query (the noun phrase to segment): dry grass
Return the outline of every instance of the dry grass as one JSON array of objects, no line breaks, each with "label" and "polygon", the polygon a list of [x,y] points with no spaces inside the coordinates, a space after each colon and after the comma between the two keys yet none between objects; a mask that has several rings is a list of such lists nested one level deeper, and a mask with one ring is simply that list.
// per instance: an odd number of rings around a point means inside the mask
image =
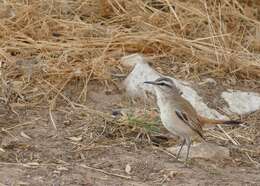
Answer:
[{"label": "dry grass", "polygon": [[[85,107],[82,102],[86,101],[89,81],[95,80],[100,82],[104,86],[108,87],[113,84],[113,73],[125,71],[120,65],[119,58],[129,53],[140,52],[154,59],[166,58],[170,59],[174,58],[178,70],[176,74],[185,72],[186,76],[195,74],[199,76],[207,74],[212,76],[223,77],[231,74],[240,80],[257,80],[260,76],[260,5],[257,0],[253,1],[235,0],[178,0],[174,1],[168,0],[134,0],[130,1],[114,0],[93,1],[81,0],[66,1],[56,0],[35,1],[31,0],[0,0],[0,30],[1,100],[14,112],[16,107],[34,107],[38,105],[48,106],[50,118],[55,129],[56,125],[52,112],[57,104],[66,103],[74,109],[78,108],[108,118],[105,114]],[[251,142],[256,133],[250,128],[243,127],[237,130],[230,130],[229,135],[241,141]],[[215,137],[227,141],[226,136],[220,133]],[[160,66],[159,59],[155,65]],[[167,66],[161,70],[169,70]],[[245,133],[250,134],[247,136],[240,135]]]},{"label": "dry grass", "polygon": [[[2,98],[6,101],[13,97],[12,103],[21,103],[33,106],[47,100],[53,107],[57,97],[61,94],[69,83],[76,82],[81,90],[74,101],[78,102],[86,99],[87,85],[90,80],[101,80],[106,86],[111,80],[111,69],[117,68],[119,57],[131,52],[141,52],[152,57],[173,56],[181,67],[181,71],[208,74],[223,76],[228,73],[232,73],[240,78],[249,79],[259,77],[260,64],[258,55],[260,38],[259,7],[258,3],[232,0],[212,1],[174,1],[174,5],[171,1],[145,1],[137,0],[124,2],[115,0],[101,1],[85,1],[81,0],[73,1],[14,1],[10,0],[1,2],[0,14],[1,18],[0,26],[1,48],[0,52],[2,89],[5,93]],[[4,91],[8,87],[14,95],[6,95],[8,91]],[[60,96],[67,102],[72,103],[64,96]]]}]

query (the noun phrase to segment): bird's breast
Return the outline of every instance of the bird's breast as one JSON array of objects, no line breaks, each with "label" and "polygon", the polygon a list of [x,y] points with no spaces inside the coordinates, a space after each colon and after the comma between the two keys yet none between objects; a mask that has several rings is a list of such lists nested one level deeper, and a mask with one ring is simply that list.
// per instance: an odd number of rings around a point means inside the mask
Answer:
[{"label": "bird's breast", "polygon": [[168,130],[172,133],[179,136],[184,136],[189,134],[192,133],[192,130],[181,120],[178,117],[175,112],[176,109],[175,109],[174,105],[169,102],[166,102],[158,101],[158,105],[160,110],[160,115],[162,123],[165,127]]}]

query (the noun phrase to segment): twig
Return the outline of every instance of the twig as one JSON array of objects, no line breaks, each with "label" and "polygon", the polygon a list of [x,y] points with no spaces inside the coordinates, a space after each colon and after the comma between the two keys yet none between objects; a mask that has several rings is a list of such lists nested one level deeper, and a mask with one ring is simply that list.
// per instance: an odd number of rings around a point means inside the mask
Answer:
[{"label": "twig", "polygon": [[248,152],[245,152],[246,155],[251,162],[257,166],[260,166],[260,163],[252,159],[252,158],[249,154]]},{"label": "twig", "polygon": [[217,125],[220,130],[226,135],[229,140],[231,140],[231,142],[235,145],[240,145],[239,142],[238,142],[231,137],[222,127],[223,126]]},{"label": "twig", "polygon": [[48,163],[44,163],[40,164],[36,162],[23,163],[19,163],[5,162],[0,162],[0,166],[3,165],[11,165],[22,166],[27,167],[31,166],[35,167],[40,166],[55,166],[60,165],[62,164]]},{"label": "twig", "polygon": [[172,7],[169,1],[167,0],[165,0],[170,10],[174,15],[177,20],[177,21],[179,24],[182,31],[183,27],[183,26],[177,14],[173,8]]},{"label": "twig", "polygon": [[48,81],[44,80],[45,83],[52,88],[52,90],[56,92],[58,96],[59,94],[64,100],[68,102],[73,109],[75,109],[74,105],[73,104],[70,99],[63,94],[62,95],[61,90],[59,90],[54,86],[50,83]]},{"label": "twig", "polygon": [[152,147],[154,148],[161,151],[170,156],[174,158],[175,160],[176,158],[177,157],[168,151],[158,147],[154,146]]},{"label": "twig", "polygon": [[[9,130],[19,127],[29,125],[34,123],[30,121],[29,122],[25,122],[20,124],[18,124],[12,127],[6,128],[5,129],[5,130]],[[38,118],[33,121],[36,121],[40,119],[41,118]]]},{"label": "twig", "polygon": [[57,127],[54,119],[52,114],[52,110],[50,106],[49,111],[49,116],[52,124],[55,130],[57,130]]},{"label": "twig", "polygon": [[114,173],[112,173],[105,171],[104,170],[92,167],[82,164],[79,165],[79,166],[87,169],[94,170],[98,172],[99,172],[109,175],[122,178],[124,179],[128,179],[128,180],[133,178],[131,176],[127,176]]},{"label": "twig", "polygon": [[16,140],[18,140],[18,138],[14,136],[11,132],[3,128],[1,129],[4,133],[5,132]]}]

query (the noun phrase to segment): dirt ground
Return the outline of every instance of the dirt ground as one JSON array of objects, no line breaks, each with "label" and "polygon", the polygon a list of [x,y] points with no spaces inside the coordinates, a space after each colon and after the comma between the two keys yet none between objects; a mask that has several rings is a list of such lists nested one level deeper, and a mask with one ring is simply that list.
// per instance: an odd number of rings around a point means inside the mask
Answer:
[{"label": "dirt ground", "polygon": [[[148,140],[144,135],[137,135],[136,129],[132,127],[131,132],[121,132],[126,130],[126,126],[121,126],[120,122],[107,119],[96,113],[91,113],[91,109],[95,109],[111,115],[113,109],[120,108],[130,104],[126,97],[114,91],[108,93],[102,88],[92,87],[89,91],[87,104],[89,109],[72,109],[68,107],[62,108],[60,107],[52,113],[57,129],[55,130],[50,120],[48,108],[42,107],[31,109],[20,108],[15,110],[16,114],[2,107],[1,114],[1,129],[0,174],[0,185],[83,185],[81,186],[104,185],[163,185],[167,186],[174,185],[260,185],[260,169],[257,163],[250,162],[243,152],[235,150],[229,141],[221,144],[231,149],[231,158],[227,160],[214,160],[192,159],[187,167],[181,162],[176,161],[173,157],[166,153],[162,149],[167,146],[165,142],[160,142],[155,145]],[[247,144],[249,149],[255,150],[259,149],[259,142],[252,142],[252,144]],[[257,161],[260,157],[254,157]]]},{"label": "dirt ground", "polygon": [[[153,101],[144,103],[140,100],[132,100],[125,96],[119,84],[127,75],[130,70],[123,66],[120,59],[128,54],[139,53],[150,59],[149,64],[160,73],[186,81],[192,81],[205,103],[223,114],[224,102],[219,95],[225,89],[260,92],[259,80],[260,74],[260,0],[209,0],[205,1],[191,0],[99,0],[94,1],[78,0],[46,0],[42,1],[24,0],[0,0],[0,158],[0,186],[5,185],[83,185],[87,186],[98,185],[203,185],[260,185],[260,111],[240,116],[233,116],[242,120],[243,124],[238,127],[223,126],[226,132],[241,145],[236,145],[218,128],[207,130],[205,134],[207,140],[228,148],[231,153],[231,158],[224,160],[191,159],[187,167],[164,150],[179,143],[178,139],[170,137],[169,133],[164,129],[159,120],[157,107]],[[217,87],[203,83],[206,78],[212,78],[217,81]]]}]

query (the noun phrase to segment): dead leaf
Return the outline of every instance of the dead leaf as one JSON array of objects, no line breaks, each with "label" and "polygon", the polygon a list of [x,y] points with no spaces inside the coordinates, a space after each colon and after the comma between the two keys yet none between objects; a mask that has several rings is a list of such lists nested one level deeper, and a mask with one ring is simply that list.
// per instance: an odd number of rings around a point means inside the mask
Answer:
[{"label": "dead leaf", "polygon": [[2,152],[4,152],[6,151],[2,148],[0,148],[1,153]]},{"label": "dead leaf", "polygon": [[26,185],[30,185],[30,183],[28,182],[19,181],[17,184],[18,185],[25,186]]},{"label": "dead leaf", "polygon": [[26,134],[22,131],[20,132],[22,133],[20,133],[22,137],[29,139],[33,139],[31,137]]},{"label": "dead leaf", "polygon": [[68,139],[72,140],[73,141],[78,142],[82,140],[82,136],[77,136],[79,137],[69,137]]},{"label": "dead leaf", "polygon": [[130,165],[128,164],[126,164],[125,171],[127,174],[130,174],[132,169]]},{"label": "dead leaf", "polygon": [[68,171],[69,169],[65,167],[61,166],[57,167],[57,170],[60,171]]}]

